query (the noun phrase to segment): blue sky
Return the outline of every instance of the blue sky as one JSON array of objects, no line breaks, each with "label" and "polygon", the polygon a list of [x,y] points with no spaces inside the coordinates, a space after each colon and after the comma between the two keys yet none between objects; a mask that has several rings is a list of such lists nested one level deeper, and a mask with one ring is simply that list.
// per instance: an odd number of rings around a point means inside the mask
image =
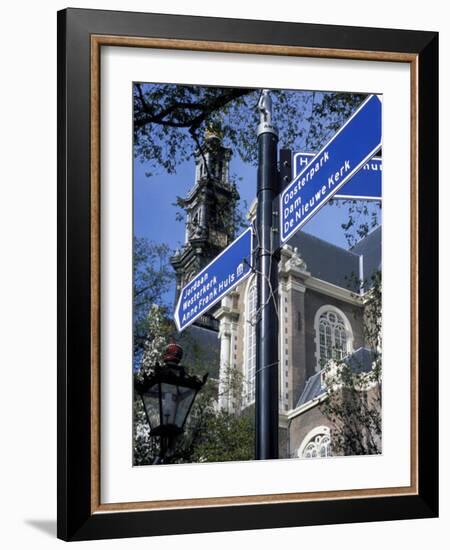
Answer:
[{"label": "blue sky", "polygon": [[[146,165],[135,159],[134,172],[134,232],[136,236],[145,237],[159,243],[165,243],[173,250],[184,243],[184,223],[176,220],[176,209],[173,205],[178,195],[184,197],[194,184],[195,170],[193,161],[180,164],[175,174],[168,174],[163,171],[150,177],[146,176]],[[304,226],[303,230],[314,235],[344,248],[348,247],[341,224],[348,220],[347,208],[334,205],[326,205]],[[249,206],[254,199],[256,194],[256,167],[243,162],[238,158],[233,158],[231,162],[231,172],[239,175],[240,179],[237,184],[241,199],[246,201]]]},{"label": "blue sky", "polygon": [[[194,184],[195,168],[193,160],[179,164],[175,174],[168,174],[161,167],[159,173],[154,171],[149,178],[146,174],[150,168],[135,158],[134,165],[134,235],[140,237],[145,237],[157,243],[166,243],[173,251],[184,243],[184,223],[176,220],[177,209],[174,204],[178,196],[185,197]],[[349,248],[341,224],[348,221],[348,212],[346,207],[334,204],[325,206],[304,226],[302,230],[341,247]],[[236,182],[241,199],[250,206],[256,195],[256,167],[241,160],[238,155],[233,155],[230,166],[230,174],[237,176]],[[167,299],[169,303],[173,298],[172,293],[168,293]]]},{"label": "blue sky", "polygon": [[[165,242],[172,250],[184,243],[184,223],[175,220],[176,209],[173,205],[177,196],[185,196],[194,184],[194,162],[187,162],[180,165],[176,174],[167,174],[163,171],[159,174],[149,177],[145,175],[146,165],[135,159],[134,171],[134,232],[136,236],[148,238],[156,242]],[[303,230],[347,249],[347,244],[341,224],[347,220],[347,208],[335,205],[327,205],[322,209],[304,226]],[[254,199],[256,194],[256,167],[244,163],[239,159],[233,158],[231,162],[232,172],[237,174],[243,179],[237,183],[241,199],[246,201],[249,206]]]}]

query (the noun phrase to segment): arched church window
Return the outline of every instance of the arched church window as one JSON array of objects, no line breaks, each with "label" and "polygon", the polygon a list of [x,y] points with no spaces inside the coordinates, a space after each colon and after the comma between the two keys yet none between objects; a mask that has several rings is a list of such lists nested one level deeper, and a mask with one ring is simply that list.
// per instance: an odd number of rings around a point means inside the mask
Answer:
[{"label": "arched church window", "polygon": [[246,307],[246,334],[245,357],[245,394],[246,402],[249,403],[253,402],[255,398],[255,381],[256,359],[256,338],[255,321],[257,302],[257,294],[256,279],[252,278],[250,281],[247,292]]},{"label": "arched church window", "polygon": [[333,306],[324,306],[317,311],[315,325],[316,333],[317,355],[318,362],[316,370],[320,370],[330,359],[341,360],[352,351],[353,341],[351,326],[346,317],[342,312]]},{"label": "arched church window", "polygon": [[304,450],[303,454],[303,458],[309,458],[326,457],[331,456],[331,452],[330,447],[331,443],[329,435],[319,435],[314,438],[314,440],[310,441]]},{"label": "arched church window", "polygon": [[332,456],[331,447],[331,441],[329,428],[322,426],[311,431],[304,439],[298,451],[298,456],[302,458],[324,458]]}]

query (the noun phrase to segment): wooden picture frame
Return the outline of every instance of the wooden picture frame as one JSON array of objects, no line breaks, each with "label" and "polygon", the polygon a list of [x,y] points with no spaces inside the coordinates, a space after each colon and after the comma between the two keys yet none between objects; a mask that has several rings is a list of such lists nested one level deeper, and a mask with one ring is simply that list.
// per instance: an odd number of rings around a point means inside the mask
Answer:
[{"label": "wooden picture frame", "polygon": [[[58,13],[58,421],[58,537],[67,540],[78,540],[280,527],[434,517],[438,515],[438,319],[437,261],[438,251],[438,34],[433,32],[365,28],[76,9],[67,9]],[[411,485],[407,487],[312,493],[294,493],[151,502],[108,504],[100,503],[100,379],[99,375],[100,297],[100,49],[109,45],[142,48],[155,48],[319,58],[388,61],[409,64],[411,70],[411,327]]]}]

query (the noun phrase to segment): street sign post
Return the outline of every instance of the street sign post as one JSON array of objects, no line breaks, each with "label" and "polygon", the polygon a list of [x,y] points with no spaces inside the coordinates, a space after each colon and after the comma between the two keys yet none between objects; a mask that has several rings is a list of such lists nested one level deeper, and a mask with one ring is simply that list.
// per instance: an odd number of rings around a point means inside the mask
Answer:
[{"label": "street sign post", "polygon": [[315,157],[280,195],[280,230],[281,242],[285,243],[297,231],[329,200],[370,160],[381,147],[381,102],[378,96],[371,94]]},{"label": "street sign post", "polygon": [[[333,199],[382,200],[382,161],[381,157],[374,157],[369,161],[333,196]],[[294,155],[294,178],[309,165],[316,155],[315,153],[309,153],[299,152]]]},{"label": "street sign post", "polygon": [[252,228],[248,228],[202,270],[181,290],[175,311],[174,318],[178,331],[182,331],[213,306],[237,285],[251,274],[253,245]]},{"label": "street sign post", "polygon": [[258,247],[255,252],[257,295],[257,309],[258,313],[255,324],[256,355],[255,376],[255,459],[262,460],[278,458],[279,450],[278,432],[279,422],[279,359],[278,342],[279,326],[277,312],[278,288],[278,259],[274,253],[275,219],[273,207],[274,198],[278,195],[280,186],[278,168],[278,133],[272,122],[272,103],[269,90],[264,89],[261,94],[258,108],[260,115],[260,123],[258,127],[258,157],[256,231]]}]

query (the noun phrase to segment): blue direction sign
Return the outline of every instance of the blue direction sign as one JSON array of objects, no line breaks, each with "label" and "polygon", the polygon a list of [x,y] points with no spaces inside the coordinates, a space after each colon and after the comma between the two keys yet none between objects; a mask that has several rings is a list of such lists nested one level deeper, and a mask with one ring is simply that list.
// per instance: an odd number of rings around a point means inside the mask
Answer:
[{"label": "blue direction sign", "polygon": [[371,95],[363,103],[313,159],[280,195],[280,223],[281,242],[285,242],[298,230],[360,170],[375,154],[381,148],[381,102],[377,95]]},{"label": "blue direction sign", "polygon": [[[382,161],[381,157],[374,157],[369,161],[334,195],[333,199],[348,199],[371,200],[382,200]],[[294,155],[294,178],[307,166],[316,155],[315,153],[307,153],[299,152]]]},{"label": "blue direction sign", "polygon": [[175,311],[174,318],[178,331],[182,331],[208,310],[251,273],[253,242],[251,226],[237,238],[187,284],[180,293]]}]

